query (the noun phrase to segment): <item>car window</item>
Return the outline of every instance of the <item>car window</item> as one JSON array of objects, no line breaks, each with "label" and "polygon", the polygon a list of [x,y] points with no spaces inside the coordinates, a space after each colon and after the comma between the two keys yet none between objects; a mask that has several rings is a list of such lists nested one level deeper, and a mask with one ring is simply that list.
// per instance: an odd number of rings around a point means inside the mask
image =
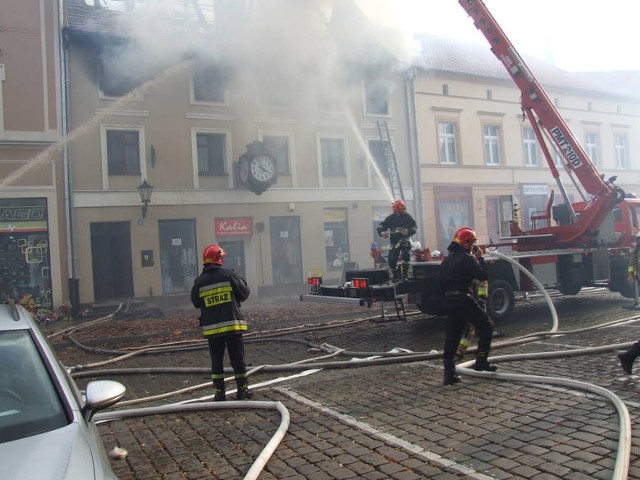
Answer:
[{"label": "car window", "polygon": [[0,443],[11,441],[60,428],[68,424],[67,416],[44,362],[29,333],[22,331],[0,332]]}]

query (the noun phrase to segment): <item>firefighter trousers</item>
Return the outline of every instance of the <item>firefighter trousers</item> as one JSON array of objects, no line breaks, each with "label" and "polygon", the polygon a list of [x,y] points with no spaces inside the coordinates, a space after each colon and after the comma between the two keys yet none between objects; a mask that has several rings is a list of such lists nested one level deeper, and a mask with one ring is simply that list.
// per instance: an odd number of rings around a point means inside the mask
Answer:
[{"label": "firefighter trousers", "polygon": [[456,351],[461,339],[465,327],[468,322],[476,328],[476,332],[478,339],[478,352],[484,352],[488,354],[490,350],[493,331],[493,322],[483,309],[470,297],[461,293],[460,295],[445,295],[444,300],[444,308],[448,318],[446,327],[443,358],[445,360],[454,360]]},{"label": "firefighter trousers", "polygon": [[230,362],[236,377],[246,374],[246,368],[244,348],[244,344],[242,334],[238,333],[230,333],[219,336],[208,337],[208,341],[211,360],[212,375],[220,376],[224,374],[224,370],[223,363],[225,351],[228,347]]}]

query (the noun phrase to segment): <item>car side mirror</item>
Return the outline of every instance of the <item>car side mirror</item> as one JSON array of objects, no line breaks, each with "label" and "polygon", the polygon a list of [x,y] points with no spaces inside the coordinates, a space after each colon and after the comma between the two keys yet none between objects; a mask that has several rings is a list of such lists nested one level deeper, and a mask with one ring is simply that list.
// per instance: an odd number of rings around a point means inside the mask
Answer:
[{"label": "car side mirror", "polygon": [[89,383],[86,388],[85,399],[85,404],[82,410],[83,417],[89,422],[95,413],[105,409],[115,404],[122,399],[126,392],[126,387],[118,382],[110,380],[97,380]]}]

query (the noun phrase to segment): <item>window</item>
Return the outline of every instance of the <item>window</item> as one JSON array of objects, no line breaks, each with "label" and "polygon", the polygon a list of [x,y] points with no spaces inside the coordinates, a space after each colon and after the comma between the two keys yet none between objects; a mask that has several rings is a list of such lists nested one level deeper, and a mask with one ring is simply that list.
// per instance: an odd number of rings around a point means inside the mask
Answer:
[{"label": "window", "polygon": [[439,147],[440,163],[445,164],[458,164],[457,151],[456,124],[451,122],[438,122]]},{"label": "window", "polygon": [[106,131],[107,158],[109,175],[136,175],[140,174],[140,132],[136,130],[116,130],[112,129]]},{"label": "window", "polygon": [[193,74],[193,100],[197,102],[224,103],[225,101],[226,76],[221,68],[215,66],[199,67]]},{"label": "window", "polygon": [[496,125],[484,125],[484,147],[485,163],[488,165],[500,165],[500,127]]},{"label": "window", "polygon": [[[126,95],[133,91],[138,85],[142,83],[142,79],[130,72],[124,73],[118,69],[108,66],[103,62],[99,65],[98,80],[101,96],[106,97],[121,97]],[[140,98],[140,95],[131,94],[136,98]]]},{"label": "window", "polygon": [[210,175],[221,175],[226,173],[226,146],[225,148],[226,138],[225,134],[217,133],[196,133],[198,170],[198,174],[203,176]]},{"label": "window", "polygon": [[598,166],[600,162],[598,153],[599,149],[599,134],[596,132],[586,132],[585,139],[585,146],[586,152],[588,156],[594,165]]},{"label": "window", "polygon": [[[386,183],[388,174],[388,166],[387,164],[383,141],[379,140],[368,140],[369,151],[374,162],[376,162],[372,166],[373,176],[378,178],[381,183]],[[375,171],[376,167],[378,171]]]},{"label": "window", "polygon": [[338,138],[320,138],[320,152],[322,167],[322,175],[326,177],[341,177],[345,176],[345,150],[344,139]]},{"label": "window", "polygon": [[290,175],[290,163],[289,154],[290,150],[289,145],[289,138],[286,136],[268,135],[264,135],[262,140],[265,147],[276,159],[277,174],[282,175]]},{"label": "window", "polygon": [[324,226],[326,267],[327,271],[341,271],[345,263],[350,261],[349,238],[347,218],[347,210],[343,208],[323,208]]},{"label": "window", "polygon": [[388,85],[380,83],[367,83],[364,85],[365,105],[365,114],[370,115],[389,115],[389,90]]},{"label": "window", "polygon": [[523,127],[523,142],[524,154],[525,166],[538,166],[540,154],[536,137],[534,131],[531,127]]},{"label": "window", "polygon": [[627,168],[627,164],[628,136],[625,134],[615,134],[615,148],[616,168],[622,169]]}]

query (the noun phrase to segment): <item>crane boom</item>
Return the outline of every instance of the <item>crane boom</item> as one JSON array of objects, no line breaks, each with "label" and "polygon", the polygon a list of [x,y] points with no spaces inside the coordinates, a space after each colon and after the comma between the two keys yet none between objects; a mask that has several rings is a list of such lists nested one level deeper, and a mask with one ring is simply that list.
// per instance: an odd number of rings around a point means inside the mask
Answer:
[{"label": "crane boom", "polygon": [[460,4],[473,20],[475,25],[483,34],[488,41],[492,52],[502,63],[521,92],[521,104],[524,112],[531,123],[539,143],[543,146],[544,156],[554,178],[560,185],[559,174],[545,143],[545,136],[541,133],[542,128],[564,158],[568,171],[572,172],[592,199],[580,205],[580,215],[574,219],[571,225],[551,226],[539,229],[534,233],[554,235],[554,246],[576,243],[588,243],[588,239],[594,236],[606,216],[616,204],[624,198],[624,192],[612,183],[614,179],[606,181],[596,168],[581,145],[577,140],[540,84],[490,12],[482,0],[458,0]]}]

